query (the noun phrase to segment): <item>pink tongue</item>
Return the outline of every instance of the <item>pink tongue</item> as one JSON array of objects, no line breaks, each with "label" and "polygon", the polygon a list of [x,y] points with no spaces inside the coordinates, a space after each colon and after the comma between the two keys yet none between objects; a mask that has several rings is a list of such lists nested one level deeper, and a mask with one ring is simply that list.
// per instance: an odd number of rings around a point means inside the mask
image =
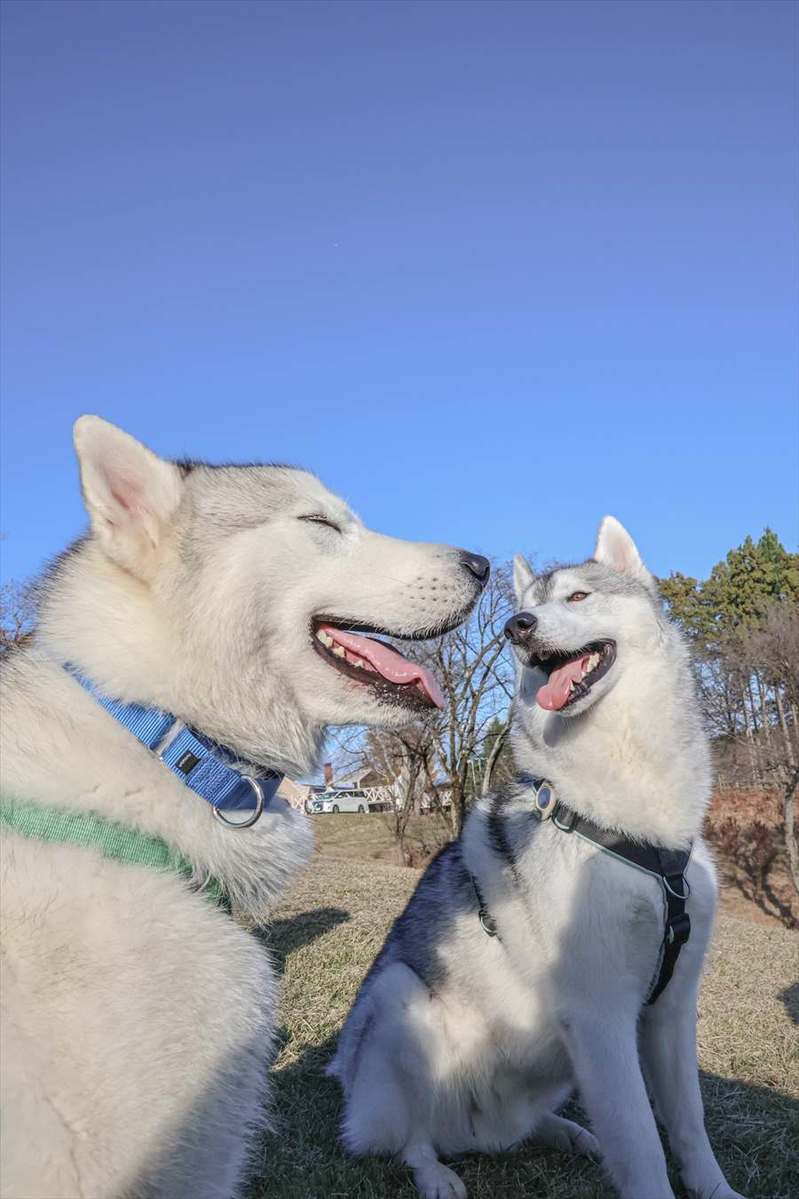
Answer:
[{"label": "pink tongue", "polygon": [[565,706],[571,691],[571,682],[579,682],[582,677],[590,655],[572,661],[552,672],[547,683],[539,689],[536,698],[538,705],[547,710],[559,710]]},{"label": "pink tongue", "polygon": [[398,653],[383,643],[368,637],[346,632],[329,625],[319,626],[333,641],[352,653],[368,661],[383,678],[395,684],[419,684],[426,695],[435,706],[442,709],[445,707],[445,700],[437,680],[433,674],[423,666],[405,659]]}]

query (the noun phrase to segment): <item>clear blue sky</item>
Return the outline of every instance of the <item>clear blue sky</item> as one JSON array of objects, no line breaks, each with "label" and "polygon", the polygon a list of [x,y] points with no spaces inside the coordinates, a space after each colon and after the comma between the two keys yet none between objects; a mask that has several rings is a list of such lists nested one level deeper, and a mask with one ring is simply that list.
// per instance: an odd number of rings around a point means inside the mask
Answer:
[{"label": "clear blue sky", "polygon": [[5,576],[25,577],[83,527],[70,435],[72,419],[89,410],[120,423],[164,454],[291,461],[314,469],[374,526],[402,536],[449,541],[502,557],[524,547],[544,560],[587,553],[598,517],[609,510],[630,525],[654,570],[704,573],[732,545],[769,523],[792,548],[798,540],[797,5],[783,1],[446,3],[43,2],[6,0],[4,11],[2,553]]}]

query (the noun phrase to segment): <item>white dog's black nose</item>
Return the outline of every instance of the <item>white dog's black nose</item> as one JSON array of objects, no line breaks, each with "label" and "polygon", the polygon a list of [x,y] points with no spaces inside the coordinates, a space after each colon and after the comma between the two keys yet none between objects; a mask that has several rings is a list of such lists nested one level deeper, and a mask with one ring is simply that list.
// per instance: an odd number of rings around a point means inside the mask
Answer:
[{"label": "white dog's black nose", "polygon": [[531,613],[523,611],[515,615],[508,620],[504,627],[505,636],[513,643],[519,645],[524,645],[535,631],[537,624],[537,617]]},{"label": "white dog's black nose", "polygon": [[488,559],[480,555],[467,552],[468,551],[460,551],[460,562],[479,583],[483,586],[488,580],[490,573],[490,563]]}]

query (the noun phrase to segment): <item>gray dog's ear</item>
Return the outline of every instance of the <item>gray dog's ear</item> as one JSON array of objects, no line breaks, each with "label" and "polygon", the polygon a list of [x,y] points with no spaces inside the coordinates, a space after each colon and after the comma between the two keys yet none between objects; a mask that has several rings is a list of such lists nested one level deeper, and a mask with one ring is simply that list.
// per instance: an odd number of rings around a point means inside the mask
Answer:
[{"label": "gray dog's ear", "polygon": [[108,557],[141,579],[149,579],[154,572],[158,547],[162,543],[168,525],[180,502],[183,487],[179,468],[163,460],[124,431],[96,416],[86,415],[76,421],[73,432],[80,470],[84,500],[94,533]]},{"label": "gray dog's ear", "polygon": [[643,562],[633,539],[621,523],[614,516],[606,515],[600,523],[594,555],[595,560],[619,573],[628,575],[650,587],[653,583],[653,579]]},{"label": "gray dog's ear", "polygon": [[517,600],[521,602],[525,593],[534,580],[535,576],[533,569],[522,554],[516,554],[513,560],[513,576],[514,588]]}]

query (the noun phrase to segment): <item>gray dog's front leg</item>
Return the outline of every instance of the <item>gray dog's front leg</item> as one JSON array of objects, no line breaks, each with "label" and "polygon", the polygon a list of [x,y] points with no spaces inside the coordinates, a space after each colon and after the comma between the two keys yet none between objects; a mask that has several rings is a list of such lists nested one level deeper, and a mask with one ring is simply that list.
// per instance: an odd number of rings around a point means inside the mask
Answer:
[{"label": "gray dog's front leg", "polygon": [[679,1163],[686,1188],[695,1199],[743,1199],[728,1184],[712,1150],[704,1125],[703,1105],[699,1085],[696,1051],[696,1033],[695,994],[681,996],[675,979],[673,993],[666,992],[653,1007],[645,1010],[641,1026],[641,1053],[644,1070],[651,1091],[656,1112],[666,1129],[672,1150]]},{"label": "gray dog's front leg", "polygon": [[619,1014],[610,1002],[606,1005],[598,1002],[592,1011],[573,1012],[562,1021],[565,1039],[572,1061],[582,1100],[599,1141],[604,1164],[623,1199],[675,1199],[667,1174],[665,1157],[639,1063],[635,1018],[629,1013]]}]

